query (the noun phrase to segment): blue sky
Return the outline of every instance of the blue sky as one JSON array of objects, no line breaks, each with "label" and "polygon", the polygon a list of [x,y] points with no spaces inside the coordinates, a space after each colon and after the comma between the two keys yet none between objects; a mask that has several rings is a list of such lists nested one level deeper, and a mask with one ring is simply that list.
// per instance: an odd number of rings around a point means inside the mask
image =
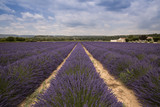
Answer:
[{"label": "blue sky", "polygon": [[37,35],[35,34],[65,35],[108,35],[131,34],[137,34],[156,33],[160,33],[160,0],[0,0],[0,33],[11,34],[30,34]]}]

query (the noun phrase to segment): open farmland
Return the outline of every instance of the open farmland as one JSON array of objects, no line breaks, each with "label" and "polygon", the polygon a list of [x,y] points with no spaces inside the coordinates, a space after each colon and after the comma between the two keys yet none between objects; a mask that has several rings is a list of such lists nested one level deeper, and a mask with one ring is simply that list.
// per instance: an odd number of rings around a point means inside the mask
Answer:
[{"label": "open farmland", "polygon": [[145,106],[160,106],[160,44],[150,44],[130,43],[119,43],[91,42],[84,42],[83,44],[87,49],[93,56],[95,58],[100,61],[103,65],[103,67],[107,69],[111,75],[112,75],[117,79],[118,79],[122,82],[129,88],[133,90],[141,103]]},{"label": "open farmland", "polygon": [[[160,106],[160,44],[152,44],[130,43],[119,43],[97,42],[83,42],[79,43],[75,42],[34,42],[32,43],[0,43],[0,106],[7,107],[22,106],[18,104],[21,104],[29,96],[48,78],[59,66],[65,60],[65,61],[61,67],[57,72],[54,78],[50,81],[50,85],[42,92],[38,95],[36,100],[30,103],[34,105],[23,105],[28,106],[42,107],[40,106],[55,107],[106,107],[110,106],[115,107],[120,107],[124,106],[128,107],[143,106]],[[112,77],[112,81],[118,81],[118,86],[117,84],[113,85],[116,90],[119,86],[119,84],[123,84],[120,93],[116,93],[112,86],[111,86],[110,82],[105,81],[110,78]],[[133,97],[127,97],[129,102],[124,101],[124,97],[120,99],[118,94],[123,94],[125,90],[130,90]],[[101,66],[95,64],[96,59],[102,65],[101,69],[97,70]],[[101,70],[109,74],[101,76]],[[133,105],[131,100],[137,103],[137,105]],[[136,99],[131,99],[134,97]]]},{"label": "open farmland", "polygon": [[0,44],[1,46],[1,54],[0,61],[4,60],[4,64],[3,62],[1,62],[0,71],[0,106],[7,106],[5,107],[11,106],[15,106],[22,102],[27,96],[34,92],[34,91],[41,83],[43,81],[52,73],[52,71],[56,69],[57,67],[69,53],[75,45],[75,43],[69,42],[50,42],[46,43],[8,43],[10,44],[5,43]]}]

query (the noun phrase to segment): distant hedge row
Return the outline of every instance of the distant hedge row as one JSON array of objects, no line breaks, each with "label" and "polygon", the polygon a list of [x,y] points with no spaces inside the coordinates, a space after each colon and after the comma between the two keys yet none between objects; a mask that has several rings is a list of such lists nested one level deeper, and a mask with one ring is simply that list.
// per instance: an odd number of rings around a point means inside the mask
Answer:
[{"label": "distant hedge row", "polygon": [[11,42],[16,41],[25,41],[26,39],[27,38],[17,37],[9,37],[5,38],[1,38],[0,41],[7,41]]},{"label": "distant hedge row", "polygon": [[156,42],[160,41],[160,34],[150,34],[146,35],[127,35],[111,36],[99,36],[101,35],[97,36],[46,36],[48,35],[44,36],[46,35],[40,36],[42,35],[38,36],[39,35],[30,38],[16,37],[10,37],[4,38],[0,38],[0,42],[14,42],[19,41],[24,42],[22,41],[29,42],[44,41],[108,41],[117,39],[122,38],[126,38],[126,42],[133,41],[141,40],[145,40],[150,41],[146,38],[149,37],[153,37],[154,42]]}]

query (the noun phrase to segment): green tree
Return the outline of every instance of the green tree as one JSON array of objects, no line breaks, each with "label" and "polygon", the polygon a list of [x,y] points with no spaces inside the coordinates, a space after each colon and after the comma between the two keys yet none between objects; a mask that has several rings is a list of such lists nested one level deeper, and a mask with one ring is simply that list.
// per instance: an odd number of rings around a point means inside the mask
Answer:
[{"label": "green tree", "polygon": [[156,43],[157,42],[160,40],[160,37],[153,37],[153,39]]},{"label": "green tree", "polygon": [[20,37],[16,37],[16,41],[25,41],[25,38]]},{"label": "green tree", "polygon": [[142,35],[138,38],[141,40],[146,40],[147,38],[147,36],[146,35]]},{"label": "green tree", "polygon": [[13,37],[8,37],[7,36],[6,41],[15,41],[15,38]]}]

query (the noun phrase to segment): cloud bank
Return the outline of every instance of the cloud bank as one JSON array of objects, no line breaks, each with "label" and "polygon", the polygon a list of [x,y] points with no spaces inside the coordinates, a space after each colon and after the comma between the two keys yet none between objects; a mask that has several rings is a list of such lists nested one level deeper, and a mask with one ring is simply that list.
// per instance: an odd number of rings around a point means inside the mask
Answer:
[{"label": "cloud bank", "polygon": [[69,0],[71,1],[65,0],[27,0],[6,0],[4,1],[0,0],[0,33],[29,34],[52,34],[59,35],[57,34],[66,35],[110,35],[125,34],[160,33],[160,1],[158,0],[100,0]]}]

